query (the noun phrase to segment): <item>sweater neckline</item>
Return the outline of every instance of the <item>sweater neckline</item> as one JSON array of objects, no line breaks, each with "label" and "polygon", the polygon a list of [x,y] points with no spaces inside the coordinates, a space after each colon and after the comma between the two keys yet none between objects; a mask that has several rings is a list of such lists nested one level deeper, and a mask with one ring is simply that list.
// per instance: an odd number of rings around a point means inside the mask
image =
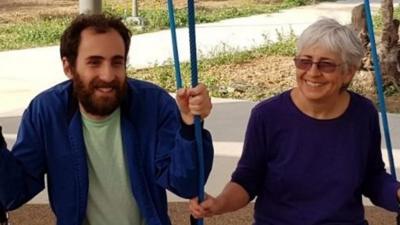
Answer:
[{"label": "sweater neckline", "polygon": [[344,112],[338,116],[334,118],[328,119],[320,119],[312,117],[306,114],[299,109],[294,102],[290,94],[293,89],[292,89],[285,92],[284,95],[287,100],[289,107],[296,113],[300,115],[304,118],[317,122],[330,122],[340,120],[344,118],[348,115],[351,110],[353,103],[352,105],[354,98],[353,93],[350,91],[348,91],[348,92],[350,96],[350,100],[348,105]]}]

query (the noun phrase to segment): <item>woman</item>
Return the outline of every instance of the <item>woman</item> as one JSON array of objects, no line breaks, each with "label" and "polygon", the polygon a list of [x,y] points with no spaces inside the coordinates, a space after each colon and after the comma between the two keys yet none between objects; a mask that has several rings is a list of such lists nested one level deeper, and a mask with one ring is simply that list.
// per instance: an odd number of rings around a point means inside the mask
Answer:
[{"label": "woman", "polygon": [[365,225],[362,195],[369,197],[373,203],[391,211],[397,211],[399,183],[385,171],[380,148],[380,135],[378,114],[372,103],[367,99],[347,89],[360,65],[363,56],[362,47],[356,35],[347,27],[341,25],[332,19],[323,19],[316,22],[306,29],[299,38],[297,44],[298,53],[294,59],[297,87],[258,104],[252,111],[246,133],[243,153],[231,180],[216,198],[209,196],[200,206],[195,198],[190,201],[190,208],[195,219],[233,211],[243,207],[256,197],[254,219],[254,225],[328,225]]}]

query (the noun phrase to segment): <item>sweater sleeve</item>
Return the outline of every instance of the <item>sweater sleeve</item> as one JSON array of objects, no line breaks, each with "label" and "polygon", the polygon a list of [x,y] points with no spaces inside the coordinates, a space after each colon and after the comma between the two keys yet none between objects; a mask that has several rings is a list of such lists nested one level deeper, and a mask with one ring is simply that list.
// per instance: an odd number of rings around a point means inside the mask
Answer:
[{"label": "sweater sleeve", "polygon": [[400,184],[396,181],[394,177],[387,173],[385,169],[385,165],[382,158],[381,147],[380,148],[381,138],[379,126],[379,118],[376,112],[371,122],[371,131],[372,129],[371,143],[369,149],[367,163],[366,179],[365,179],[363,187],[363,192],[365,196],[369,197],[372,202],[376,205],[384,208],[391,211],[399,211],[399,203],[397,199],[397,191],[400,187]]},{"label": "sweater sleeve", "polygon": [[263,186],[263,182],[266,171],[261,168],[265,168],[267,146],[266,141],[267,143],[266,125],[257,111],[253,109],[249,120],[245,136],[243,151],[237,167],[232,175],[231,181],[236,183],[243,187],[248,193],[250,197],[250,201],[254,199],[259,193]]}]

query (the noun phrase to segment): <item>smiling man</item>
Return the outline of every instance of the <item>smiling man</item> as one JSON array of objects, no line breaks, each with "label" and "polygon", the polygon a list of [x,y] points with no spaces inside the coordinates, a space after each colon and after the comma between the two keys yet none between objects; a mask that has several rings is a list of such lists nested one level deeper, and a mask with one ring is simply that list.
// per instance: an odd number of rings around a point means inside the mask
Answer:
[{"label": "smiling man", "polygon": [[74,62],[68,59],[73,57],[68,57],[72,54],[69,46],[62,45],[61,47],[64,70],[68,77],[73,80],[74,93],[79,100],[81,110],[95,119],[101,119],[110,115],[119,105],[125,93],[126,89],[125,52],[125,48],[122,36],[114,29],[108,30],[99,28],[89,27],[81,32],[81,42],[78,49],[79,54]]},{"label": "smiling man", "polygon": [[[165,91],[159,87],[149,83],[126,77],[126,63],[131,37],[130,32],[120,20],[111,16],[99,15],[81,15],[75,19],[62,35],[60,50],[64,72],[70,79],[53,87],[38,95],[30,104],[24,113],[16,143],[11,151],[7,150],[4,140],[0,139],[0,209],[11,210],[18,208],[44,189],[44,177],[46,173],[50,203],[56,217],[58,225],[107,225],[111,224],[126,225],[170,225],[167,210],[166,188],[181,197],[190,198],[196,195],[197,163],[193,125],[194,114],[204,118],[208,116],[212,108],[207,89],[202,83],[193,88],[178,90],[176,101]],[[203,139],[205,155],[205,173],[209,174],[212,165],[213,151],[211,137],[208,131],[203,130]]]}]

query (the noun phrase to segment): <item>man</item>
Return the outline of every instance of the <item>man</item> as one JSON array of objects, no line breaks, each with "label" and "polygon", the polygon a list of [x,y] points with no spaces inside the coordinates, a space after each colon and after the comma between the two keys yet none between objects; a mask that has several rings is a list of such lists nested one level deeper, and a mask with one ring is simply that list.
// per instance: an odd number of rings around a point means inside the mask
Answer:
[{"label": "man", "polygon": [[[44,175],[47,174],[48,190],[51,207],[56,216],[58,225],[100,225],[104,224],[133,225],[169,225],[170,221],[167,214],[167,202],[165,188],[186,199],[196,195],[197,161],[193,127],[193,115],[200,115],[202,119],[209,115],[212,106],[206,87],[201,84],[194,88],[178,90],[176,103],[170,95],[160,88],[149,83],[131,79],[126,77],[126,64],[130,41],[130,32],[119,19],[103,15],[82,15],[77,17],[65,31],[61,39],[60,53],[65,74],[71,79],[45,91],[35,98],[24,113],[16,142],[11,153],[7,150],[4,142],[0,152],[0,209],[13,210],[24,204],[44,189]],[[205,172],[208,176],[211,169],[213,154],[211,135],[203,129],[203,138],[205,157]]]}]

